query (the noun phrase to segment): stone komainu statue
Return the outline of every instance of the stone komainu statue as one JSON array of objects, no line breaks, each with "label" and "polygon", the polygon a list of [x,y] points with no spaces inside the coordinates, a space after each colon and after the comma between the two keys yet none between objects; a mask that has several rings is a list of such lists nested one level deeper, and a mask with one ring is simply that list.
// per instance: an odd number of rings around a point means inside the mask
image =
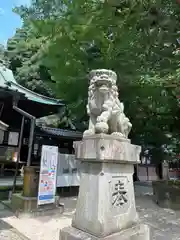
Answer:
[{"label": "stone komainu statue", "polygon": [[84,132],[84,136],[91,135],[98,133],[110,134],[122,137],[128,138],[128,135],[131,130],[132,126],[129,120],[124,113],[124,105],[119,101],[118,96],[118,89],[116,85],[117,77],[116,73],[110,70],[101,69],[97,70],[92,70],[90,73],[90,82],[88,92],[88,97],[87,112],[90,118],[89,121],[89,128]]}]

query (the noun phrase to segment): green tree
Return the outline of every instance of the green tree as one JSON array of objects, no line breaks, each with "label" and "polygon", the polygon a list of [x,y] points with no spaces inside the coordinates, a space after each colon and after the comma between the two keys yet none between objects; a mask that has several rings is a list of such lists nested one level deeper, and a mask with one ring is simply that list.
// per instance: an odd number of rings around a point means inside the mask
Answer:
[{"label": "green tree", "polygon": [[39,51],[41,46],[43,43],[43,37],[36,37],[35,35],[27,36],[28,29],[18,29],[14,37],[8,41],[7,46],[7,53],[9,61],[9,67],[13,72],[18,83],[19,83],[33,91],[42,94],[49,96],[53,96],[54,95],[47,83],[52,81],[48,69],[43,65],[42,60],[42,53]]},{"label": "green tree", "polygon": [[[169,139],[166,133],[170,132],[173,134],[179,131],[178,121],[179,119],[179,105],[177,97],[179,90],[179,45],[180,9],[176,2],[168,0],[154,0],[144,1],[140,0],[112,1],[95,1],[91,0],[87,1],[83,0],[69,1],[53,1],[37,0],[32,2],[32,5],[28,8],[20,8],[16,9],[32,33],[28,35],[25,43],[34,43],[35,39],[32,35],[41,38],[40,43],[37,43],[36,53],[38,48],[38,61],[49,70],[50,75],[55,84],[49,84],[56,95],[67,100],[72,111],[77,117],[78,121],[86,121],[85,105],[87,100],[87,90],[88,86],[87,73],[94,68],[109,68],[117,72],[118,76],[118,86],[120,90],[120,98],[125,104],[125,111],[130,118],[133,124],[133,130],[131,136],[135,142],[145,145],[150,144],[159,148],[164,144],[169,143]],[[23,62],[22,70],[31,73],[30,68],[26,69]],[[36,65],[31,62],[31,66],[38,66]]]},{"label": "green tree", "polygon": [[[125,104],[130,106],[132,102],[136,103],[136,110],[141,109],[139,102],[137,100],[137,93],[139,88],[141,94],[139,98],[146,103],[144,109],[151,108],[152,115],[157,111],[166,112],[166,116],[164,120],[161,113],[161,123],[156,119],[159,125],[167,118],[167,113],[172,124],[172,106],[177,106],[177,101],[174,99],[172,90],[169,87],[175,79],[175,90],[177,83],[176,77],[179,64],[179,54],[177,54],[179,31],[178,33],[179,19],[179,9],[176,4],[171,1],[121,1],[118,6],[97,1],[87,1],[81,0],[76,1],[68,2],[63,17],[57,19],[45,18],[39,21],[34,20],[34,26],[46,37],[49,51],[47,55],[46,64],[49,68],[55,80],[58,93],[73,104],[75,111],[77,111],[77,107],[84,107],[84,99],[86,99],[87,89],[87,82],[86,75],[88,71],[94,68],[111,68],[117,72],[119,79],[118,84],[120,89],[126,89],[126,95],[121,99],[125,101]],[[134,113],[132,110],[127,113],[134,119]],[[149,113],[144,113],[147,120],[150,116]],[[129,100],[125,97],[134,96]],[[136,88],[135,94],[132,92]],[[149,125],[155,126],[154,123]],[[80,112],[84,114],[82,110]]]},{"label": "green tree", "polygon": [[[36,31],[33,27],[31,20],[32,18],[41,19],[43,15],[50,17],[52,9],[50,8],[50,4],[47,3],[47,1],[32,1],[32,5],[30,7],[22,6],[15,8],[13,11],[19,14],[23,21],[23,25],[21,29],[17,29],[16,34],[12,38],[8,40],[7,47],[7,54],[9,61],[9,67],[13,72],[17,81],[24,86],[38,93],[43,94],[49,96],[55,97],[55,95],[51,89],[48,84],[53,82],[51,75],[48,68],[44,65],[42,60],[46,54],[45,45],[46,47],[46,39]],[[42,9],[40,8],[40,4],[44,8]],[[53,1],[50,2],[53,3]]]},{"label": "green tree", "polygon": [[8,65],[8,58],[6,54],[6,50],[4,46],[5,45],[0,44],[0,63],[6,66]]}]

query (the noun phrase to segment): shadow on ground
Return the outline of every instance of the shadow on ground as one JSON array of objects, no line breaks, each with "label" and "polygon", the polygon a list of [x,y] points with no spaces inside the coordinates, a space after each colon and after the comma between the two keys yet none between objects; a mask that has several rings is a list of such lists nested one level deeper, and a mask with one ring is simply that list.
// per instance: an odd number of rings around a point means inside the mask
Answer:
[{"label": "shadow on ground", "polygon": [[[149,225],[151,233],[151,240],[180,240],[180,211],[172,211],[174,210],[160,208],[158,205],[153,202],[153,198],[151,189],[147,188],[143,195],[139,193],[143,193],[141,191],[137,192],[136,199],[136,205],[138,213],[139,213],[140,219],[143,223]],[[62,197],[61,202],[63,202],[65,206],[65,212],[64,212],[62,217],[71,218],[75,210],[76,204],[76,197],[72,197],[70,198],[63,198]]]},{"label": "shadow on ground", "polygon": [[4,221],[5,220],[0,220],[0,239],[3,240],[31,240],[29,239],[14,228],[9,224]]},{"label": "shadow on ground", "polygon": [[[172,211],[174,210],[160,208],[158,205],[153,202],[152,190],[152,186],[143,186],[135,185],[136,205],[141,221],[149,226],[151,231],[151,240],[180,240],[180,211]],[[71,197],[60,198],[60,203],[64,204],[64,213],[57,216],[45,216],[37,217],[36,220],[18,219],[18,225],[16,225],[20,232],[20,225],[26,221],[30,221],[27,229],[29,232],[29,237],[32,230],[34,237],[30,239],[37,239],[36,235],[38,230],[38,235],[41,230],[42,239],[55,240],[59,239],[59,229],[68,226],[71,222],[72,217],[76,207],[77,196]],[[4,218],[2,220],[6,221],[6,217],[9,213],[10,216],[13,215],[11,212],[6,209],[2,209],[2,212],[0,209],[0,219],[4,214]],[[6,223],[0,222],[0,234],[2,230],[3,232],[3,228],[11,231],[12,227]],[[0,235],[0,236],[0,240],[4,240]],[[10,240],[14,238],[12,238],[5,238]],[[48,234],[52,233],[52,236],[48,235]],[[26,238],[18,238],[21,239],[28,239]]]},{"label": "shadow on ground", "polygon": [[0,220],[0,231],[4,230],[8,230],[13,229],[13,227],[7,223],[2,220]]},{"label": "shadow on ground", "polygon": [[[63,214],[61,214],[60,213],[59,218],[64,219],[72,219],[72,217],[75,211],[77,199],[77,196],[73,196],[75,197],[65,197],[60,199],[60,204],[63,204],[64,206],[64,210]],[[52,216],[40,216],[35,218],[38,219],[36,220],[43,222],[47,222],[51,220],[52,218]]]},{"label": "shadow on ground", "polygon": [[12,216],[14,216],[14,213],[6,206],[0,202],[0,218],[4,218]]}]

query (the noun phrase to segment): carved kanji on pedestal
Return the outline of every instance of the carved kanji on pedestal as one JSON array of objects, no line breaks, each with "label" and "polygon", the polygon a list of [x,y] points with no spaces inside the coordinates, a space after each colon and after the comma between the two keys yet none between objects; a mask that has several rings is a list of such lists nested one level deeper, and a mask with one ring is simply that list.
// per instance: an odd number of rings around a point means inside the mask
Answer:
[{"label": "carved kanji on pedestal", "polygon": [[115,206],[120,206],[124,204],[125,202],[126,204],[128,200],[127,199],[127,195],[126,197],[127,192],[124,187],[124,183],[119,180],[118,181],[115,185],[113,194],[112,195],[113,200],[112,201],[112,205]]}]

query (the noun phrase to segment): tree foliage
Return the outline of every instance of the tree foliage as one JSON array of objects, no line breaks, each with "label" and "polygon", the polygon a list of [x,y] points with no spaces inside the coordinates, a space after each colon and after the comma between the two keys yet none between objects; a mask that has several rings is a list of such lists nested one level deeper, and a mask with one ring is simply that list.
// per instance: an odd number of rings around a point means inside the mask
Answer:
[{"label": "tree foliage", "polygon": [[0,44],[0,64],[5,65],[3,66],[8,66],[8,62],[9,64],[8,59],[8,58],[6,54],[6,50],[4,46],[5,45]]},{"label": "tree foliage", "polygon": [[120,98],[125,104],[125,110],[133,124],[133,130],[131,136],[134,142],[144,145],[152,145],[159,148],[164,144],[170,144],[171,140],[167,137],[167,133],[171,133],[176,139],[179,131],[179,120],[180,116],[178,95],[180,97],[179,88],[180,72],[179,68],[180,50],[180,6],[177,2],[169,0],[125,0],[121,1],[111,0],[102,1],[84,0],[69,1],[65,0],[33,0],[30,7],[22,6],[14,10],[22,17],[24,23],[22,29],[18,30],[16,34],[8,43],[8,51],[10,58],[10,66],[13,70],[19,82],[37,91],[51,94],[47,88],[46,81],[56,96],[67,100],[72,111],[76,116],[77,121],[86,121],[85,105],[87,100],[87,90],[88,86],[87,73],[93,68],[109,68],[117,72],[118,78],[118,85],[120,92]]},{"label": "tree foliage", "polygon": [[[50,87],[49,88],[48,82],[53,82],[48,68],[43,64],[43,59],[45,52],[43,49],[44,41],[45,41],[44,37],[37,32],[33,30],[33,27],[29,20],[25,20],[22,29],[17,29],[16,34],[12,38],[8,40],[6,54],[8,57],[9,63],[9,67],[13,72],[17,81],[24,86],[38,93],[43,94],[49,96],[54,96],[54,94]],[[19,11],[16,9],[17,13]]]},{"label": "tree foliage", "polygon": [[125,103],[127,113],[130,117],[133,123],[133,132],[134,138],[142,143],[157,144],[161,146],[163,142],[167,140],[165,132],[177,131],[176,118],[179,112],[175,91],[177,92],[179,59],[178,46],[179,30],[179,16],[180,10],[177,5],[171,1],[122,1],[118,5],[111,2],[93,1],[89,1],[79,0],[66,3],[66,11],[61,18],[56,19],[46,18],[33,22],[35,28],[46,37],[49,51],[46,63],[54,77],[58,91],[61,95],[74,105],[76,112],[78,107],[82,107],[80,112],[84,114],[83,110],[87,92],[87,84],[86,75],[92,68],[109,68],[115,70],[118,75],[118,84],[120,91],[120,97]]}]

